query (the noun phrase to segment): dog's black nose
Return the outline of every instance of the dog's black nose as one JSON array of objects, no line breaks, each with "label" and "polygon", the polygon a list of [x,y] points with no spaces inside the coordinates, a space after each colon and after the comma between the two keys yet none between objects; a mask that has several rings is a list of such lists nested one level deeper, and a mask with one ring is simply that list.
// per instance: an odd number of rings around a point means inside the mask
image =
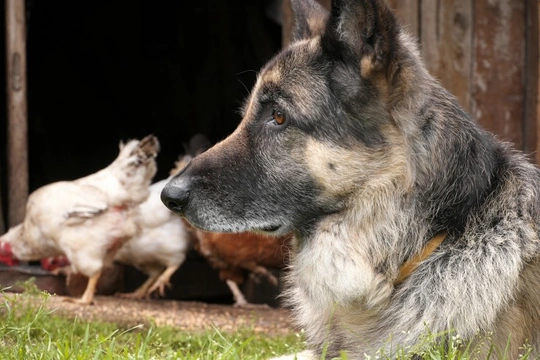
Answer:
[{"label": "dog's black nose", "polygon": [[161,200],[167,208],[168,207],[171,211],[173,211],[181,214],[187,204],[189,198],[190,190],[189,186],[183,183],[177,183],[172,179],[164,188],[161,193]]}]

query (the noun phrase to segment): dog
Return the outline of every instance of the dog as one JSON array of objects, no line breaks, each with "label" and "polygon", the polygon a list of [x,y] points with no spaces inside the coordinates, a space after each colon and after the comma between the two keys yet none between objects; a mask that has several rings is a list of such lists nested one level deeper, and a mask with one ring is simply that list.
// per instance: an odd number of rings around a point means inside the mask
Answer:
[{"label": "dog", "polygon": [[335,0],[329,12],[312,0],[292,0],[295,22],[294,41],[270,60],[261,70],[243,109],[241,123],[232,134],[196,158],[166,185],[160,197],[166,206],[185,217],[195,227],[214,232],[256,231],[277,235],[293,232],[295,238],[284,297],[300,327],[305,330],[307,348],[302,358],[333,358],[345,352],[350,360],[381,356],[393,358],[405,351],[421,354],[417,347],[428,332],[436,344],[447,347],[457,336],[479,356],[516,359],[526,343],[532,356],[537,356],[540,343],[540,279],[539,202],[540,170],[523,154],[476,124],[457,102],[425,69],[415,40],[405,32],[383,0]]}]

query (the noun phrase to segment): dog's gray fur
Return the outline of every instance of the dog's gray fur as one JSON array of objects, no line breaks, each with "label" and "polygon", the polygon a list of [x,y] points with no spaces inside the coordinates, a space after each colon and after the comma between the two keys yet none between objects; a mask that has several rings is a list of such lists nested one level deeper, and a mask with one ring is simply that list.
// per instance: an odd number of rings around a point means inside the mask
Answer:
[{"label": "dog's gray fur", "polygon": [[[540,171],[518,152],[478,126],[425,69],[414,42],[404,33],[383,0],[335,0],[329,13],[312,0],[292,0],[296,21],[295,41],[276,56],[262,70],[245,106],[243,121],[231,136],[196,158],[166,186],[161,196],[166,205],[184,215],[194,226],[211,231],[263,231],[278,234],[294,231],[296,240],[286,296],[300,326],[304,328],[312,355],[320,355],[325,347],[328,359],[343,350],[354,360],[382,349],[392,357],[399,346],[412,347],[428,329],[434,333],[450,331],[438,338],[440,342],[457,333],[466,341],[489,335],[498,352],[508,351],[508,358],[516,358],[524,342],[540,347],[540,244],[538,239]],[[447,234],[445,241],[402,284],[395,285],[401,266],[441,231]],[[273,111],[279,111],[287,118],[281,126],[273,119]],[[478,341],[480,355],[490,351]]]}]

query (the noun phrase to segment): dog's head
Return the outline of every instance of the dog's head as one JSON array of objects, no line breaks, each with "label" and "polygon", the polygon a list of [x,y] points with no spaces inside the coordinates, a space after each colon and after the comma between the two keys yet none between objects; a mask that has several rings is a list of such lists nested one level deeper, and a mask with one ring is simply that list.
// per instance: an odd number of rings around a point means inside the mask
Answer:
[{"label": "dog's head", "polygon": [[403,142],[388,108],[397,99],[393,89],[399,88],[400,61],[406,61],[399,28],[394,15],[382,0],[335,0],[330,13],[313,0],[292,0],[296,26],[293,42],[263,67],[243,109],[243,121],[230,136],[197,157],[168,183],[162,193],[162,200],[167,207],[182,214],[195,226],[205,230],[221,232],[262,231],[278,234],[305,229],[322,217],[346,208],[353,194],[385,184],[399,182],[406,176],[406,162],[400,148]]}]

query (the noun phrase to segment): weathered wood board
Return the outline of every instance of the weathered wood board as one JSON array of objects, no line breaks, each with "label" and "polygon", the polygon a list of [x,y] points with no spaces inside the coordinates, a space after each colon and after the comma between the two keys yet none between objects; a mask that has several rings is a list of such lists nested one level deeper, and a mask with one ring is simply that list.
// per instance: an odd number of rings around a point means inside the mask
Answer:
[{"label": "weathered wood board", "polygon": [[524,77],[526,46],[526,27],[527,17],[525,11],[525,1],[505,0],[474,1],[474,11],[476,18],[474,26],[474,58],[472,114],[483,126],[497,134],[503,139],[514,142],[519,149],[523,147],[524,130],[525,98]]}]

